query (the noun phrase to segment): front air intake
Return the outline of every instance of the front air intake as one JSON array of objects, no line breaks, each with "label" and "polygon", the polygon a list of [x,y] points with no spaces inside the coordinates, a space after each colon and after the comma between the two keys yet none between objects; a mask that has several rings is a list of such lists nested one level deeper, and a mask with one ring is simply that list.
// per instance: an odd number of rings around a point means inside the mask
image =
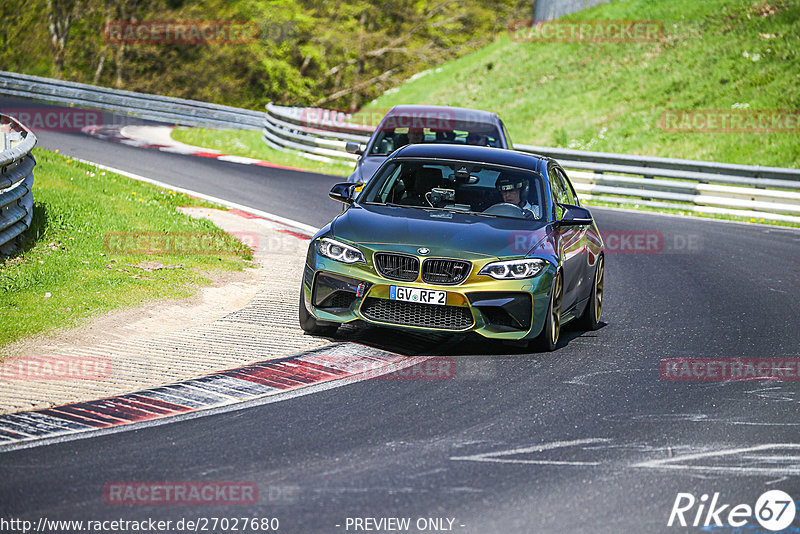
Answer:
[{"label": "front air intake", "polygon": [[435,329],[460,331],[470,328],[475,324],[469,306],[458,306],[426,304],[367,297],[362,305],[361,312],[366,319],[377,322],[407,326],[421,327]]}]

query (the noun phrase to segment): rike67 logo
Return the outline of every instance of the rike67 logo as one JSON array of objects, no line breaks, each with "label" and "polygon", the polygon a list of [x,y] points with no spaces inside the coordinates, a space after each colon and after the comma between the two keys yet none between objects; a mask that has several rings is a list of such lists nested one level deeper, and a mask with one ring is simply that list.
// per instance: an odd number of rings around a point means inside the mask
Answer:
[{"label": "rike67 logo", "polygon": [[796,512],[796,504],[790,495],[780,490],[771,490],[762,494],[757,500],[754,508],[747,504],[730,505],[721,503],[719,492],[714,493],[710,501],[708,494],[703,494],[698,500],[692,493],[678,493],[673,505],[668,521],[667,526],[681,526],[706,527],[713,526],[722,527],[727,525],[738,528],[747,525],[754,518],[764,528],[771,531],[782,531],[791,525],[795,518]]}]

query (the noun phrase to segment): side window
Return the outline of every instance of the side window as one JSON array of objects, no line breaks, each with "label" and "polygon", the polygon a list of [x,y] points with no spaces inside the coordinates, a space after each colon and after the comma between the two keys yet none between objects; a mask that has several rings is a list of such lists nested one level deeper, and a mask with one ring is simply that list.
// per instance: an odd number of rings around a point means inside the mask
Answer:
[{"label": "side window", "polygon": [[552,198],[554,206],[554,214],[556,219],[560,219],[563,214],[563,208],[561,208],[556,204],[563,203],[567,203],[566,192],[561,178],[556,167],[551,166],[548,170],[549,179],[553,198]]},{"label": "side window", "polygon": [[511,150],[513,150],[513,145],[510,136],[506,127],[504,123],[501,122],[502,130],[507,144],[507,148]]},{"label": "side window", "polygon": [[568,203],[567,195],[563,181],[556,167],[551,167],[549,171],[549,175],[553,197],[553,201],[556,203]]},{"label": "side window", "polygon": [[566,200],[565,203],[572,205],[579,205],[577,197],[572,186],[563,169],[556,168],[560,179],[562,183],[562,187],[564,191]]}]

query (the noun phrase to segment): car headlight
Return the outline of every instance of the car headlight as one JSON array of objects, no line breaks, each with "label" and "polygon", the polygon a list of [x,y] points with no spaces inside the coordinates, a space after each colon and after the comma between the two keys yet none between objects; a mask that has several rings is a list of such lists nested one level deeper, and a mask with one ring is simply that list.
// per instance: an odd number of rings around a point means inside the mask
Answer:
[{"label": "car headlight", "polygon": [[329,238],[323,238],[318,241],[317,248],[318,252],[323,256],[330,259],[348,264],[359,263],[366,263],[364,256],[360,250],[351,246]]},{"label": "car headlight", "polygon": [[499,280],[507,280],[531,278],[537,276],[548,264],[547,260],[536,258],[524,259],[493,262],[483,267],[479,273],[481,275],[487,275]]}]

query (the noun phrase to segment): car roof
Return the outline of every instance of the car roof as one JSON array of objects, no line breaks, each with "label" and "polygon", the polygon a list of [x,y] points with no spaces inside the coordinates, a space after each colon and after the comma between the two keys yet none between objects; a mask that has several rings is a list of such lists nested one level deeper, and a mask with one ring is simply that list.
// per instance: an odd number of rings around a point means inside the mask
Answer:
[{"label": "car roof", "polygon": [[430,143],[407,145],[399,149],[389,156],[389,159],[404,158],[442,159],[485,163],[517,167],[525,169],[537,170],[551,158],[542,156],[505,149],[480,146]]},{"label": "car roof", "polygon": [[495,113],[482,110],[464,108],[447,106],[425,105],[396,105],[389,110],[384,118],[396,116],[433,114],[434,115],[444,113],[449,118],[454,120],[475,122],[480,123],[491,123],[495,124],[500,122],[499,116]]}]

